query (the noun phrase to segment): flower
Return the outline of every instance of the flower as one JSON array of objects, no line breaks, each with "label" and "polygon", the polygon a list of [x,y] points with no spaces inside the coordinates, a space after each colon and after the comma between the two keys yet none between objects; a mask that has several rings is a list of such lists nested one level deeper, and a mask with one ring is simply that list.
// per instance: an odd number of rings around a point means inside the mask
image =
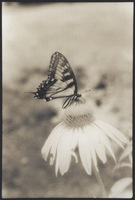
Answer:
[{"label": "flower", "polygon": [[92,175],[92,170],[93,166],[98,172],[97,157],[105,164],[107,160],[106,153],[109,152],[115,161],[115,156],[111,146],[111,140],[115,142],[123,148],[123,143],[126,143],[127,141],[126,137],[120,132],[116,129],[110,125],[100,120],[95,117],[91,108],[89,104],[80,98],[77,102],[72,103],[71,106],[66,109],[63,115],[63,121],[56,126],[51,133],[45,143],[41,151],[43,157],[47,162],[47,159],[50,155],[50,165],[53,165],[55,161],[55,172],[57,176],[59,170],[62,176],[68,171],[71,161],[73,156],[77,164],[78,158],[75,151],[78,147],[82,164],[88,175]]}]

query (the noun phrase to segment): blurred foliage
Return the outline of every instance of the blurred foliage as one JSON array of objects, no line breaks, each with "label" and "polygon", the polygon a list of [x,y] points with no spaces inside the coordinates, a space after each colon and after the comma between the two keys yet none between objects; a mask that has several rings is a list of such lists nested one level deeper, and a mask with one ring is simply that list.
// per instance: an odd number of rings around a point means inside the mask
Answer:
[{"label": "blurred foliage", "polygon": [[[32,95],[24,92],[35,91],[36,87],[44,80],[48,70],[49,62],[52,53],[58,51],[65,55],[71,65],[77,79],[78,87],[80,91],[91,89],[91,92],[83,94],[84,98],[91,102],[92,106],[99,117],[115,126],[129,138],[132,138],[132,29],[132,4],[114,3],[66,3],[29,5],[20,3],[20,4],[14,2],[10,4],[2,2],[2,26],[3,36],[2,38],[3,50],[3,150],[2,165],[3,163],[2,182],[2,194],[3,198],[7,198],[70,197],[87,197],[100,196],[100,189],[94,176],[87,176],[80,161],[77,166],[74,161],[71,164],[69,172],[63,176],[55,177],[54,166],[49,166],[48,162],[45,162],[41,156],[41,149],[46,139],[56,124],[60,122],[62,100],[58,100],[50,102],[46,102],[34,99]],[[121,170],[117,170],[112,174],[112,169],[116,163],[109,157],[106,166],[99,162],[100,173],[108,193],[116,181],[128,176],[131,170],[128,168]],[[115,148],[117,159],[122,154],[122,149]]]},{"label": "blurred foliage", "polygon": [[126,178],[125,176],[126,174],[123,176],[124,178],[117,180],[113,185],[111,189],[111,191],[109,197],[113,198],[120,197],[127,198],[125,197],[130,198],[128,197],[132,198],[133,194],[132,187],[132,141],[129,141],[126,147],[122,153],[119,159],[119,161],[115,167],[114,168],[114,173],[116,173],[116,170],[120,170],[124,167],[128,167],[129,168],[128,170],[128,174]]}]

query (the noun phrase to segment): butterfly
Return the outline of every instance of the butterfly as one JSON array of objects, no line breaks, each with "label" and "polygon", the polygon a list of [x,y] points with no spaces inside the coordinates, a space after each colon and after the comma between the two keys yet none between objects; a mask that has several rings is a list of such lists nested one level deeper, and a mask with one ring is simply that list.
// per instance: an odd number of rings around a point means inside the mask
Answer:
[{"label": "butterfly", "polygon": [[36,92],[31,92],[35,95],[34,97],[38,99],[43,99],[46,101],[50,101],[54,99],[63,98],[67,97],[67,98],[62,107],[64,109],[71,105],[73,102],[78,101],[78,99],[83,95],[79,94],[78,95],[78,91],[76,79],[72,69],[69,63],[65,57],[65,56],[58,52],[55,52],[51,57],[48,73],[48,75],[47,79],[42,81],[38,87]]}]

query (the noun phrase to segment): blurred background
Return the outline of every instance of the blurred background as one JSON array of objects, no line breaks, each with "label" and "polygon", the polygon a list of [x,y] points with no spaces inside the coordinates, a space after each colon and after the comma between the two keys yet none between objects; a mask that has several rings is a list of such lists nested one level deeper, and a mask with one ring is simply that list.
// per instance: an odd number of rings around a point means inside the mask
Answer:
[{"label": "blurred background", "polygon": [[[79,90],[80,91],[90,89],[92,91],[83,95],[92,105],[95,110],[96,115],[103,120],[111,124],[122,132],[131,140],[132,134],[132,76],[133,54],[133,3],[29,3],[8,3],[2,2],[2,41],[3,83],[3,151],[2,162],[3,166],[2,177],[2,194],[3,198],[16,198],[60,197],[88,197],[99,196],[100,190],[94,175],[88,176],[82,166],[81,161],[79,164],[71,163],[70,170],[63,176],[55,177],[54,166],[50,166],[49,163],[44,161],[40,152],[45,141],[52,130],[61,120],[62,101],[60,100],[49,102],[34,99],[32,95],[24,92],[36,91],[36,88],[46,77],[51,56],[55,51],[61,52],[68,60],[76,76]],[[115,181],[131,175],[131,170],[128,168],[119,169],[113,173],[113,169],[115,165],[114,161],[108,157],[108,162],[104,165],[99,162],[99,168],[107,193]],[[116,157],[118,159],[123,150],[116,148]]]}]

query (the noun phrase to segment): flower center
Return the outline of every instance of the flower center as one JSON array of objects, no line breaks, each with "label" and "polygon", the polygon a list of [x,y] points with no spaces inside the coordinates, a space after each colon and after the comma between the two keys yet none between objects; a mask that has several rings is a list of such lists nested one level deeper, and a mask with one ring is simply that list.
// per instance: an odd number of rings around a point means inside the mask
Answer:
[{"label": "flower center", "polygon": [[81,97],[80,100],[78,102],[74,102],[71,106],[66,109],[63,116],[63,120],[68,126],[75,127],[80,127],[85,125],[90,124],[94,121],[94,115],[90,106],[90,105],[85,102],[81,100]]}]

